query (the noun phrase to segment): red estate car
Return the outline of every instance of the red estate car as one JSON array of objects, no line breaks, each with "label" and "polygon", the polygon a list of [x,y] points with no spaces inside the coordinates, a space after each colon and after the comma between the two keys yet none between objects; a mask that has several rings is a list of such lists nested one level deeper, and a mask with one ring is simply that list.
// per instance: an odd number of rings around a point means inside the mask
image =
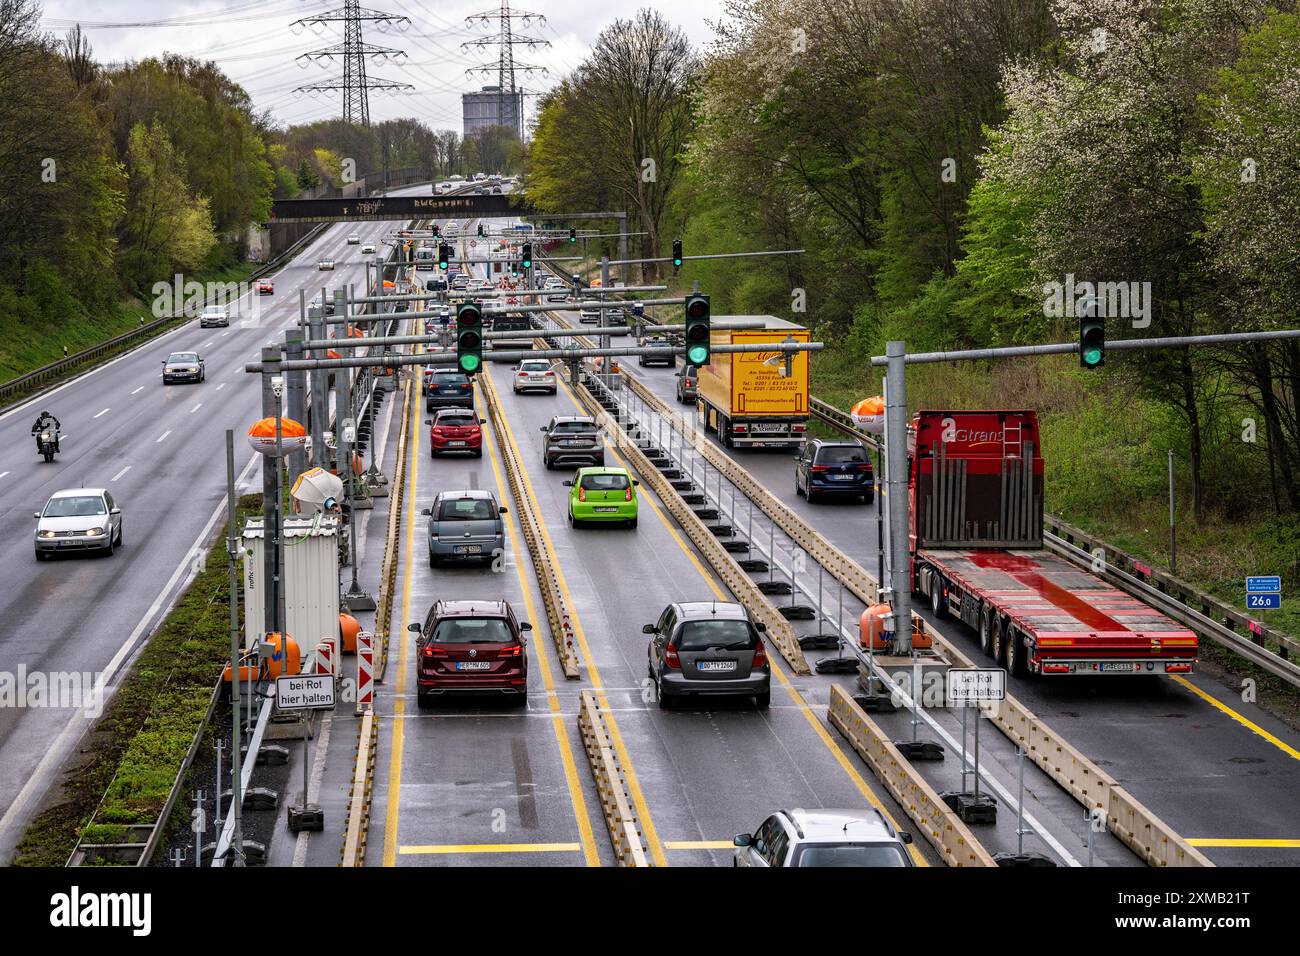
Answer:
[{"label": "red estate car", "polygon": [[436,458],[438,454],[448,452],[470,452],[476,457],[482,457],[482,431],[481,426],[486,421],[478,418],[472,409],[448,408],[439,411],[434,419],[425,421],[430,425],[430,458]]},{"label": "red estate car", "polygon": [[274,293],[274,283],[270,280],[260,280],[257,285],[257,291],[259,295],[272,294]]},{"label": "red estate car", "polygon": [[532,630],[529,622],[519,622],[508,601],[437,601],[429,611],[424,624],[410,623],[407,629],[419,634],[416,644],[417,668],[417,702],[420,707],[430,706],[433,697],[453,693],[503,694],[511,697],[513,703],[521,706],[527,703],[527,656],[523,633]]}]

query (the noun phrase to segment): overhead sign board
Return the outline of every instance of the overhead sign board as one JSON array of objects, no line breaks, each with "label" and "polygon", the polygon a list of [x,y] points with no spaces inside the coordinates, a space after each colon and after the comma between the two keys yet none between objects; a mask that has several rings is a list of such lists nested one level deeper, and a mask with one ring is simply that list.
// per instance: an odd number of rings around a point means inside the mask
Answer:
[{"label": "overhead sign board", "polygon": [[998,668],[974,668],[964,669],[952,668],[947,671],[947,699],[950,704],[962,705],[1004,700],[1006,695],[1006,670]]},{"label": "overhead sign board", "polygon": [[504,195],[484,195],[480,196],[399,196],[287,200],[274,200],[269,223],[394,220],[471,218],[494,218],[525,213],[527,208],[521,198]]},{"label": "overhead sign board", "polygon": [[299,675],[278,677],[276,684],[276,694],[277,710],[332,709],[335,705],[335,684],[333,676],[329,674],[321,675]]}]

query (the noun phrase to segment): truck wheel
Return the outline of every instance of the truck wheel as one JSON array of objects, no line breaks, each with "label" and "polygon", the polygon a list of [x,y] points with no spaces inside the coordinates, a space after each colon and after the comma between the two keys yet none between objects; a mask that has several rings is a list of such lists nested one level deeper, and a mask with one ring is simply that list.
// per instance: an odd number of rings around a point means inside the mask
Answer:
[{"label": "truck wheel", "polygon": [[999,620],[992,626],[992,651],[991,655],[996,662],[1005,666],[1007,662],[1007,649],[1009,625]]},{"label": "truck wheel", "polygon": [[987,656],[992,656],[993,652],[992,647],[992,632],[995,626],[992,621],[990,613],[986,609],[980,614],[979,639],[981,652]]},{"label": "truck wheel", "polygon": [[1008,627],[1005,641],[1006,649],[1006,663],[1009,674],[1016,677],[1024,676],[1025,670],[1025,652],[1021,636],[1015,628]]},{"label": "truck wheel", "polygon": [[946,608],[946,602],[943,594],[944,586],[944,581],[938,573],[931,571],[931,591],[930,595],[931,603],[931,608],[934,615],[942,617]]}]

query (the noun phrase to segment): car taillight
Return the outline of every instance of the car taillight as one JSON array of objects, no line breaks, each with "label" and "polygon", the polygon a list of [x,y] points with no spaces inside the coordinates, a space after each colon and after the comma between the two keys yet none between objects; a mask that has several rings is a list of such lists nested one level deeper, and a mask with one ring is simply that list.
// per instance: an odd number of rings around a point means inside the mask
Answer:
[{"label": "car taillight", "polygon": [[425,658],[445,658],[449,656],[449,652],[445,649],[431,644],[425,646],[424,653]]},{"label": "car taillight", "polygon": [[502,649],[498,653],[498,658],[522,657],[522,646],[518,644],[514,644]]},{"label": "car taillight", "polygon": [[529,373],[525,371],[521,371],[517,373],[517,377],[526,377]]},{"label": "car taillight", "polygon": [[830,471],[830,466],[824,465],[811,465],[811,471],[815,473],[822,473]]},{"label": "car taillight", "polygon": [[748,433],[748,424],[735,424],[732,428],[733,433]]},{"label": "car taillight", "polygon": [[544,373],[546,378],[547,377],[554,377],[554,372],[552,371],[548,371]]},{"label": "car taillight", "polygon": [[756,668],[762,667],[767,665],[767,659],[763,642],[761,640],[757,640],[751,667]]},{"label": "car taillight", "polygon": [[625,501],[630,502],[633,500],[633,496],[631,484],[626,488],[625,497]]},{"label": "car taillight", "polygon": [[585,488],[579,485],[579,493],[578,500],[581,502],[585,502],[586,500]]},{"label": "car taillight", "polygon": [[683,381],[684,387],[693,387],[695,383],[693,379],[689,378],[685,378]]},{"label": "car taillight", "polygon": [[855,464],[855,469],[860,472],[871,472],[871,464],[863,462]]},{"label": "car taillight", "polygon": [[680,662],[676,646],[670,643],[665,647],[665,666],[674,669],[680,669]]}]

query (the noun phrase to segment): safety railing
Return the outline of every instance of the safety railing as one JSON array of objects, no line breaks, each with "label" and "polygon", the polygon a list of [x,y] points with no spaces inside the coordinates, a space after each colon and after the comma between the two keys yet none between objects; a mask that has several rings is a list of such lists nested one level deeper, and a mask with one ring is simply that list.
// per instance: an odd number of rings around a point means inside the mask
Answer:
[{"label": "safety railing", "polygon": [[594,695],[585,689],[579,697],[578,726],[591,768],[602,810],[619,865],[630,867],[650,867],[641,831],[618,759],[605,722]]}]

